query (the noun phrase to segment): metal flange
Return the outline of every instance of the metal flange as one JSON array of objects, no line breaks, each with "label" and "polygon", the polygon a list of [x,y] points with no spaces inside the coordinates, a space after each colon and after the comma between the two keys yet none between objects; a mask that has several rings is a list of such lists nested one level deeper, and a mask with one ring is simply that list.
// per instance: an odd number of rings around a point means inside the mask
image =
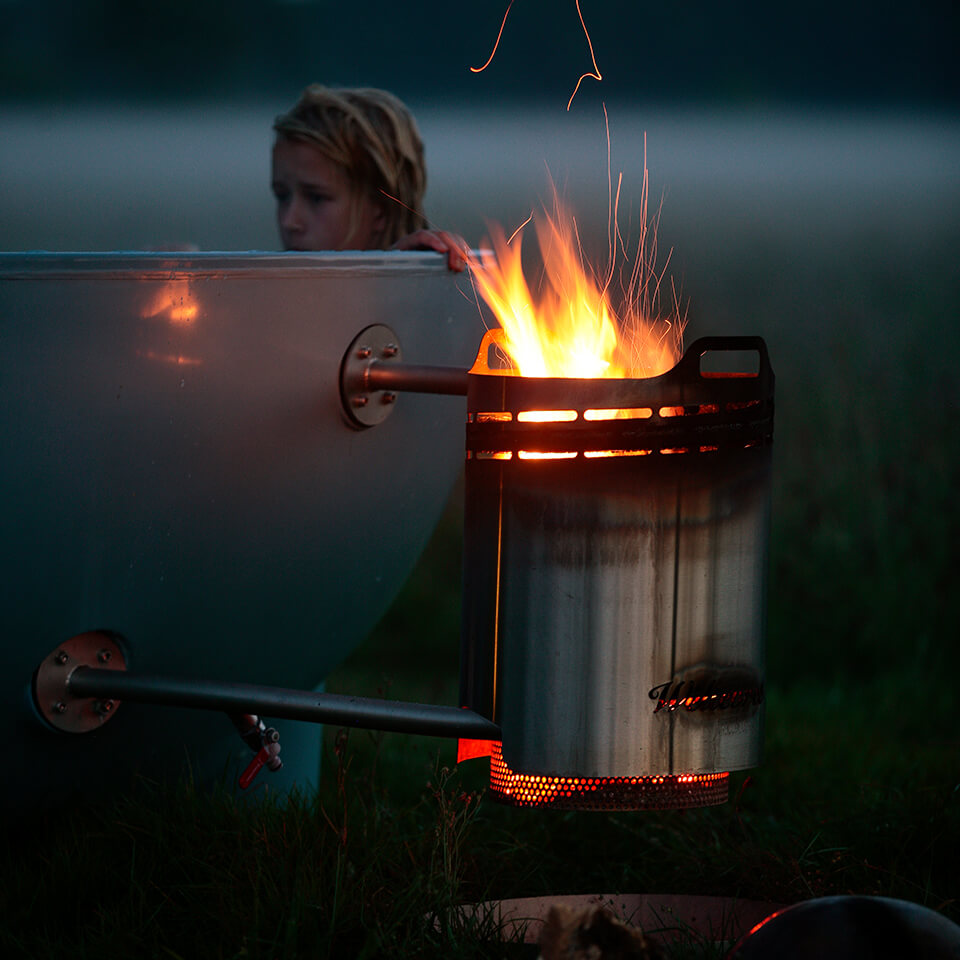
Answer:
[{"label": "metal flange", "polygon": [[118,634],[105,631],[92,631],[74,636],[57,647],[41,662],[34,676],[33,692],[37,707],[45,719],[55,728],[70,733],[85,733],[100,727],[115,714],[121,702],[113,699],[82,698],[71,694],[69,684],[71,674],[79,667],[91,667],[110,670],[126,671],[126,660]]},{"label": "metal flange", "polygon": [[388,326],[378,324],[367,327],[352,341],[341,362],[340,385],[343,407],[349,419],[357,426],[368,427],[381,423],[393,411],[398,395],[394,390],[373,388],[370,382],[370,370],[373,365],[400,363],[403,358],[397,335]]}]

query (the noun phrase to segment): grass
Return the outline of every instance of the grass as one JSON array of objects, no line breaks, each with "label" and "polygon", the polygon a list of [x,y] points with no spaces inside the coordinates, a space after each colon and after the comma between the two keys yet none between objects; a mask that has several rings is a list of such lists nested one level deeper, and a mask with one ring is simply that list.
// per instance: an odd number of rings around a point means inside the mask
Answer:
[{"label": "grass", "polygon": [[[783,903],[831,893],[875,894],[913,900],[960,921],[960,881],[953,852],[960,841],[960,740],[955,719],[960,623],[952,595],[960,526],[960,434],[954,422],[960,403],[953,359],[960,351],[955,317],[960,288],[952,258],[932,262],[929,251],[908,262],[868,245],[854,266],[794,257],[794,273],[782,277],[783,249],[722,263],[702,296],[711,310],[693,318],[696,333],[728,329],[765,335],[779,380],[771,573],[766,757],[759,769],[734,775],[729,804],[701,810],[605,814],[505,809],[485,798],[483,761],[456,766],[451,743],[391,734],[326,732],[325,778],[318,795],[242,806],[227,792],[203,793],[188,779],[168,787],[141,781],[114,804],[42,815],[5,833],[0,858],[0,953],[10,957],[96,956],[266,958],[321,957],[532,957],[533,947],[497,941],[490,921],[458,918],[456,904],[503,898],[574,893],[660,893],[727,896]],[[328,679],[329,691],[454,703],[458,652],[460,505],[456,497],[403,594],[367,643]],[[717,957],[723,950],[691,934],[672,950],[673,957]],[[731,321],[739,305],[750,304],[754,319]],[[960,249],[952,236],[941,249]]]},{"label": "grass", "polygon": [[[453,769],[447,747],[395,735],[329,732],[328,776],[318,796],[244,808],[229,793],[199,793],[188,780],[168,789],[144,782],[114,805],[39,820],[6,841],[2,912],[6,920],[0,942],[5,956],[52,957],[68,945],[75,956],[240,957],[361,956],[531,956],[530,948],[487,939],[490,930],[456,921],[455,904],[519,896],[624,892],[708,894],[784,903],[819,895],[853,892],[908,898],[960,918],[954,851],[960,831],[960,792],[957,787],[956,740],[931,741],[918,724],[901,723],[900,692],[880,682],[867,692],[849,694],[807,686],[770,695],[767,760],[757,771],[735,776],[729,805],[701,810],[610,814],[513,811],[482,798],[482,761]],[[691,936],[684,948],[715,952]]]}]

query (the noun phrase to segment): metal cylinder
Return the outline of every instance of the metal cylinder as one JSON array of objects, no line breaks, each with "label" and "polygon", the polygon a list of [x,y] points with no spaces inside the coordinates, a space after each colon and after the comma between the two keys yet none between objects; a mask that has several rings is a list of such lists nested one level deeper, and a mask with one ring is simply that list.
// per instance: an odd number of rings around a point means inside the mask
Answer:
[{"label": "metal cylinder", "polygon": [[[493,791],[511,803],[541,802],[578,806],[672,806],[719,802],[726,798],[727,773],[759,762],[762,726],[763,672],[773,377],[763,343],[754,337],[698,340],[671,372],[648,380],[570,381],[472,374],[468,399],[462,701],[500,724],[503,739],[500,754],[494,757]],[[760,370],[751,376],[713,376],[703,373],[700,355],[717,350],[755,351]]]}]

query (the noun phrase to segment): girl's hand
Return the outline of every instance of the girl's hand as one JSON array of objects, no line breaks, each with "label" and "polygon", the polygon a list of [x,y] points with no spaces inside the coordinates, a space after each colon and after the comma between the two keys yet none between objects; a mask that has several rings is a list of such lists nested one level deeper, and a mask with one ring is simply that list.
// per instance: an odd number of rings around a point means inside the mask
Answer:
[{"label": "girl's hand", "polygon": [[461,272],[465,269],[468,253],[468,247],[465,240],[457,235],[439,230],[420,230],[403,237],[395,243],[391,249],[398,250],[432,250],[447,254],[447,264],[450,271]]}]

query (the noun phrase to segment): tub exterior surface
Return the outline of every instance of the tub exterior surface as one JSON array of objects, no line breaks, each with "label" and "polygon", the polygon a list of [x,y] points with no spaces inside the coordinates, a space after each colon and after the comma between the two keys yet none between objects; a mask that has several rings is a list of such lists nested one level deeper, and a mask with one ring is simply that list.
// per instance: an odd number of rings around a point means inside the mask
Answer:
[{"label": "tub exterior surface", "polygon": [[[58,643],[90,629],[112,629],[126,638],[131,667],[138,671],[309,688],[318,684],[375,624],[399,589],[433,529],[463,462],[464,398],[403,394],[385,422],[366,431],[351,428],[342,413],[338,382],[341,359],[352,339],[370,323],[392,326],[408,362],[469,367],[483,328],[465,276],[448,273],[440,256],[426,253],[340,254],[0,254],[0,383],[4,414],[0,475],[4,646],[3,701],[13,766],[23,771],[23,791],[2,801],[14,809],[62,799],[75,789],[102,789],[137,770],[155,776],[181,767],[185,747],[203,774],[221,770],[237,739],[225,717],[127,703],[103,729],[79,737],[52,733],[39,722],[28,697],[32,671]],[[317,727],[287,723],[281,726],[287,768],[272,784],[310,782],[316,767]]]}]

